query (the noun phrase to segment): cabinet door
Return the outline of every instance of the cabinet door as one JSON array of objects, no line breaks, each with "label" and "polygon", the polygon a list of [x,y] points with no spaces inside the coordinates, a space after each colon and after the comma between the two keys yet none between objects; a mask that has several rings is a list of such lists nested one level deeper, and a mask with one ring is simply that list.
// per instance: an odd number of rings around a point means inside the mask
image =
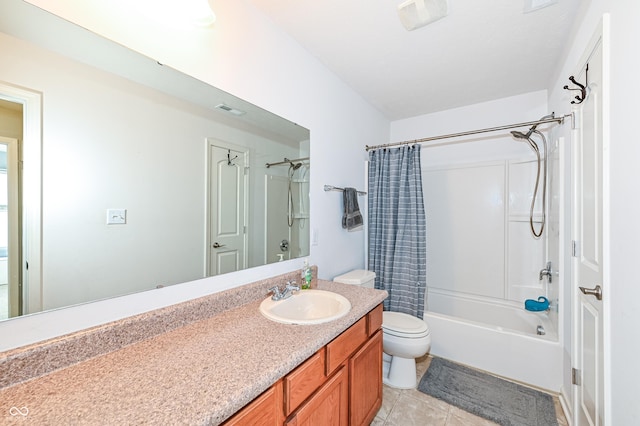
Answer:
[{"label": "cabinet door", "polygon": [[319,425],[328,426],[347,426],[349,420],[348,411],[349,405],[348,396],[348,374],[346,366],[342,366],[304,405],[285,423],[288,426],[315,426]]},{"label": "cabinet door", "polygon": [[282,381],[279,381],[225,422],[223,426],[238,426],[242,425],[253,426],[271,426],[282,425],[283,419],[282,407],[283,399],[283,390]]},{"label": "cabinet door", "polygon": [[380,329],[349,361],[350,403],[350,425],[354,426],[365,425],[369,425],[374,418],[382,403],[382,332]]},{"label": "cabinet door", "polygon": [[324,373],[325,371],[325,349],[323,348],[317,352],[284,378],[284,408],[286,417],[296,409],[324,383],[327,378]]}]

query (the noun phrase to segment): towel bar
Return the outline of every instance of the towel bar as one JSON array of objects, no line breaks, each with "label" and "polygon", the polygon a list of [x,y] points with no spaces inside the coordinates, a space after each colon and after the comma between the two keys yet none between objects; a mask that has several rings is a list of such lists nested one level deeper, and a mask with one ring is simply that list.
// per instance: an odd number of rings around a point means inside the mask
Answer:
[{"label": "towel bar", "polygon": [[[337,191],[344,192],[344,188],[337,187],[330,185],[324,185],[324,191]],[[367,195],[367,192],[361,191],[357,191],[358,195]]]}]

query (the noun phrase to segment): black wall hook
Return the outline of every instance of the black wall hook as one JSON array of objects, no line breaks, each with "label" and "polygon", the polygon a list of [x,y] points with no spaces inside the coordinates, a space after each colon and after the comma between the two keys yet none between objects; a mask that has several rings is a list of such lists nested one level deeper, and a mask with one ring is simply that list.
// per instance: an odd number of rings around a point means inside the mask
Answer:
[{"label": "black wall hook", "polygon": [[581,93],[581,95],[576,95],[575,100],[571,101],[571,104],[578,104],[582,103],[585,99],[587,95],[588,77],[588,63],[585,70],[585,85],[581,84],[575,80],[574,76],[570,76],[569,79],[572,83],[580,88],[571,88],[567,85],[564,86],[564,89],[572,91],[579,90]]},{"label": "black wall hook", "polygon": [[228,158],[228,165],[230,166],[234,166],[236,165],[232,162],[239,157],[237,155],[233,158],[230,157],[231,151],[229,148],[227,156]]}]

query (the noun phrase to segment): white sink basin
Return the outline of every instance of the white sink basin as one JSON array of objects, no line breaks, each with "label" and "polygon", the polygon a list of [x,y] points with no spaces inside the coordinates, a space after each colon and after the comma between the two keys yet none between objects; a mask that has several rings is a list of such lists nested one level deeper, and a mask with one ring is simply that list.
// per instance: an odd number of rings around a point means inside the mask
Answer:
[{"label": "white sink basin", "polygon": [[299,291],[286,299],[275,301],[270,297],[264,300],[260,306],[260,312],[267,318],[273,321],[289,324],[318,324],[332,321],[345,315],[350,311],[351,307],[349,300],[339,294],[328,291],[310,289]]}]

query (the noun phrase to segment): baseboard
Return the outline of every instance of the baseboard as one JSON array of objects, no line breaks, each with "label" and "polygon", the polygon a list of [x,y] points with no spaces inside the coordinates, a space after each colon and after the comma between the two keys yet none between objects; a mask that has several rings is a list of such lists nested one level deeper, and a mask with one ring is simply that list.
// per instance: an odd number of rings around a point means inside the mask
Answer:
[{"label": "baseboard", "polygon": [[558,398],[568,424],[568,426],[573,426],[572,408],[572,404],[568,401],[564,386],[563,386],[560,391]]}]

